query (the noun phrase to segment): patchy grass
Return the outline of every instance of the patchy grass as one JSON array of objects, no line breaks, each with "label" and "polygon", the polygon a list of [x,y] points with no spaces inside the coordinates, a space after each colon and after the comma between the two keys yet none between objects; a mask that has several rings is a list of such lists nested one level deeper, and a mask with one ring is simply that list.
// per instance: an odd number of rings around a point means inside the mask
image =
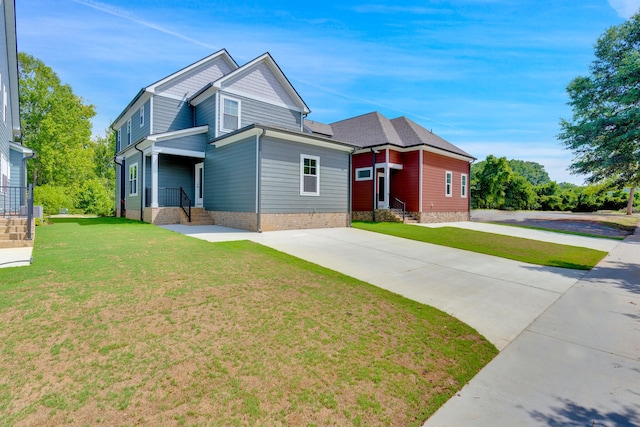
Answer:
[{"label": "patchy grass", "polygon": [[207,243],[139,222],[116,219],[54,219],[54,225],[39,228],[32,267],[0,269],[0,397],[0,425],[288,425],[419,425],[496,355],[496,349],[467,325],[433,308],[409,300],[354,279],[251,242]]},{"label": "patchy grass", "polygon": [[434,228],[396,223],[353,222],[353,227],[409,239],[481,253],[524,262],[540,265],[585,270],[589,270],[608,254],[606,252],[585,248],[538,241],[470,230],[453,227],[440,227]]},{"label": "patchy grass", "polygon": [[[625,239],[625,237],[619,236],[609,236],[605,235],[582,232],[573,231],[556,228],[536,226],[522,225],[515,223],[510,223],[493,221],[486,223],[493,224],[528,229],[544,231],[550,231],[556,233],[581,236],[585,237],[605,239],[614,240],[619,240],[621,241]],[[624,228],[612,227],[611,228],[621,229],[626,231]]]}]

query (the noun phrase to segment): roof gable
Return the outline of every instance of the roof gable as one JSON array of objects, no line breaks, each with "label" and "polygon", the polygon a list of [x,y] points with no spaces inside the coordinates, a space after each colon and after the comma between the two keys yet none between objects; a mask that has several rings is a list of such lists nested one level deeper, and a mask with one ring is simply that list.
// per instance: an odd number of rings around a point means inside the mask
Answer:
[{"label": "roof gable", "polygon": [[404,146],[426,145],[466,157],[472,158],[474,157],[454,145],[416,123],[405,117],[398,117],[390,121],[404,142]]},{"label": "roof gable", "polygon": [[334,134],[334,138],[357,145],[361,147],[365,147],[388,144],[403,146],[402,141],[396,130],[389,119],[376,112],[366,114],[330,124]]},{"label": "roof gable", "polygon": [[145,88],[145,90],[155,94],[172,96],[186,99],[198,91],[208,83],[214,81],[238,68],[237,64],[225,49],[221,50],[190,65],[156,82]]},{"label": "roof gable", "polygon": [[[286,106],[288,108],[308,114],[310,110],[269,53],[265,53],[252,61],[213,82],[212,87],[278,105]],[[205,91],[202,95],[207,96],[210,91]]]}]

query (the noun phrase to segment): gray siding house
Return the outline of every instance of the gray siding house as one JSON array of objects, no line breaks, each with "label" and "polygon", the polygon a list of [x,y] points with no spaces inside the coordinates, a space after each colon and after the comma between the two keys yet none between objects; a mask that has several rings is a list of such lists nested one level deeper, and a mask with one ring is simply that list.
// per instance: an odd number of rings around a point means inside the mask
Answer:
[{"label": "gray siding house", "polygon": [[0,6],[0,12],[2,16],[0,20],[0,74],[0,216],[18,212],[26,204],[27,190],[26,160],[35,154],[32,150],[22,145],[19,141],[21,134],[18,86],[18,70],[15,19],[15,1],[4,1]]},{"label": "gray siding house", "polygon": [[116,211],[118,215],[158,224],[206,222],[257,231],[304,228],[349,226],[350,186],[350,159],[354,146],[311,133],[304,126],[304,119],[310,110],[270,55],[266,53],[242,66],[238,65],[225,50],[221,50],[141,90],[112,124],[117,135],[116,162],[117,166]]}]

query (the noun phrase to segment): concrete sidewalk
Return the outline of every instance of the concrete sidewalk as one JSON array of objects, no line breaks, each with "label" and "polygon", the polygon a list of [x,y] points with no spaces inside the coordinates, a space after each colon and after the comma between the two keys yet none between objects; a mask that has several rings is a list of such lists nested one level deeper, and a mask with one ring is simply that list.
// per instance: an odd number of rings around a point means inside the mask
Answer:
[{"label": "concrete sidewalk", "polygon": [[424,427],[521,425],[534,426],[640,426],[640,235],[635,234],[617,246],[608,256],[563,295],[510,344],[459,393],[451,399],[425,423]]},{"label": "concrete sidewalk", "polygon": [[4,248],[0,249],[0,268],[11,267],[27,266],[31,264],[32,255],[33,247],[22,247],[20,248]]}]

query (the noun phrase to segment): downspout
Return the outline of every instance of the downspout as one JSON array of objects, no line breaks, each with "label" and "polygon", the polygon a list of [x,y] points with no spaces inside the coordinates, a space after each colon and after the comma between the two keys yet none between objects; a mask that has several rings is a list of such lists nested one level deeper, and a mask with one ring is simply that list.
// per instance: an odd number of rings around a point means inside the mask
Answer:
[{"label": "downspout", "polygon": [[348,193],[348,222],[347,227],[352,227],[352,196],[353,174],[353,168],[352,157],[356,150],[355,146],[349,154],[349,170]]},{"label": "downspout", "polygon": [[375,217],[376,203],[377,205],[376,196],[376,170],[375,166],[376,162],[376,153],[373,148],[374,147],[370,147],[370,148],[372,155],[372,189],[373,193],[372,216],[372,221],[374,222],[376,221]]},{"label": "downspout", "polygon": [[468,216],[467,220],[470,221],[471,219],[471,187],[470,183],[471,179],[471,165],[473,161],[472,162],[468,162],[468,166],[467,183],[467,188],[464,190],[467,192],[468,206]]},{"label": "downspout", "polygon": [[257,138],[257,163],[256,174],[257,172],[256,181],[256,198],[257,228],[257,232],[262,233],[261,226],[261,169],[262,147],[262,139],[266,133],[266,129],[263,128],[261,134]]},{"label": "downspout", "polygon": [[119,187],[120,195],[120,201],[119,199],[120,207],[120,217],[124,214],[126,215],[125,211],[126,211],[125,205],[123,197],[124,197],[123,191],[124,187],[124,181],[125,177],[124,173],[124,164],[120,163],[118,163],[117,158],[117,156],[114,156],[113,160],[115,164],[120,166],[120,189]]},{"label": "downspout", "polygon": [[144,139],[134,145],[134,149],[140,152],[142,157],[141,159],[142,171],[142,180],[139,175],[138,180],[142,182],[141,188],[140,213],[140,221],[144,223],[144,209],[146,202],[146,189],[144,179],[146,172],[144,167],[145,159],[144,152],[138,148],[138,145],[144,141]]}]

